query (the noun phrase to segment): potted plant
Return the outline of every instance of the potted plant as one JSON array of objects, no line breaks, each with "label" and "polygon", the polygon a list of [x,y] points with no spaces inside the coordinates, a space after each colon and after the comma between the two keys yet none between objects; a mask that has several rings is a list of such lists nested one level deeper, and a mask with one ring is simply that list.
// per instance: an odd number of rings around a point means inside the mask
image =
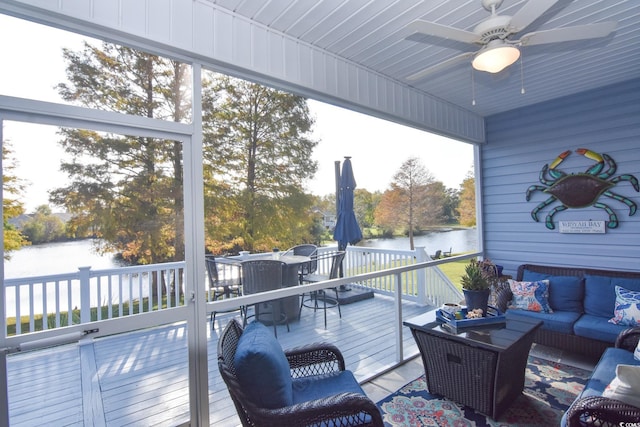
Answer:
[{"label": "potted plant", "polygon": [[490,293],[491,282],[490,277],[492,277],[487,261],[480,261],[472,259],[465,268],[465,273],[461,278],[461,284],[468,312],[478,309],[482,309],[482,316],[486,316],[487,310],[488,300]]}]

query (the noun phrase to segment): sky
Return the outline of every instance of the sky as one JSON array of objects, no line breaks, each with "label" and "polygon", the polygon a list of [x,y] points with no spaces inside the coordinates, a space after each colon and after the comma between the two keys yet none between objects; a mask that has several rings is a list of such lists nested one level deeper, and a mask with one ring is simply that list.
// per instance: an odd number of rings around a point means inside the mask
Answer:
[{"label": "sky", "polygon": [[[335,161],[342,161],[346,155],[351,157],[357,187],[373,191],[385,191],[404,161],[411,157],[418,157],[431,174],[449,188],[458,188],[473,164],[473,149],[471,145],[320,102],[309,100],[309,108],[316,121],[312,137],[320,141],[312,156],[318,163],[318,172],[306,185],[307,190],[313,194],[324,196],[335,192]],[[0,42],[0,58],[20,58],[19,66],[0,67],[0,94],[56,102],[60,101],[54,86],[65,79],[61,48],[80,49],[83,37],[6,16],[0,14],[0,40],[12,40],[11,44]],[[65,185],[65,177],[58,170],[59,159],[65,154],[57,144],[56,127],[12,122],[6,122],[3,130],[4,138],[10,140],[18,162],[15,175],[27,178],[24,201],[26,210],[30,214],[38,205],[48,204],[48,190]]]}]

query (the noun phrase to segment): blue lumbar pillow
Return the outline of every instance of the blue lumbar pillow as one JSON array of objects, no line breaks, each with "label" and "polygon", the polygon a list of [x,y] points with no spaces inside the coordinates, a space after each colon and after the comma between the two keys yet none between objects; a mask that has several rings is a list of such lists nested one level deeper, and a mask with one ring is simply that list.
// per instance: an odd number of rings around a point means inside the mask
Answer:
[{"label": "blue lumbar pillow", "polygon": [[234,360],[237,376],[241,386],[246,395],[259,407],[274,409],[291,405],[293,401],[292,381],[290,371],[290,367],[282,348],[272,332],[260,322],[254,321],[245,328],[238,344]]}]

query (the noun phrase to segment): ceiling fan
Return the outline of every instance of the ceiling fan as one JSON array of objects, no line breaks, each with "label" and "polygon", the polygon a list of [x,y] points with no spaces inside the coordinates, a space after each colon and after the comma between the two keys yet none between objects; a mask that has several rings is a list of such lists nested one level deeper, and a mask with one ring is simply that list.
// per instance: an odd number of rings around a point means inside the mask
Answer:
[{"label": "ceiling fan", "polygon": [[535,32],[529,32],[517,38],[511,38],[525,29],[560,0],[530,0],[512,16],[504,15],[498,15],[496,11],[502,4],[504,0],[481,0],[482,6],[491,13],[490,17],[479,23],[472,31],[468,31],[418,19],[407,26],[412,32],[479,46],[480,50],[473,52],[467,52],[444,61],[407,77],[411,81],[419,80],[431,74],[473,58],[472,65],[474,69],[491,73],[497,73],[516,62],[520,56],[520,47],[579,40],[595,39],[605,37],[615,30],[617,23],[613,21],[559,28]]}]

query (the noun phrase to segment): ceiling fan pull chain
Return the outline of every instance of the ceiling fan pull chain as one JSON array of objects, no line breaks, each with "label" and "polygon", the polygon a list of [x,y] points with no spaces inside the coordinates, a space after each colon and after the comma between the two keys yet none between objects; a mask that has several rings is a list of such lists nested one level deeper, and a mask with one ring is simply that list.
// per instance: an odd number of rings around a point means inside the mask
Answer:
[{"label": "ceiling fan pull chain", "polygon": [[472,100],[472,105],[474,106],[476,105],[475,94],[475,89],[474,74],[474,70],[472,66],[471,69],[471,82]]},{"label": "ceiling fan pull chain", "polygon": [[523,57],[522,53],[520,57],[521,73],[521,94],[525,94],[524,81],[523,62]]}]

